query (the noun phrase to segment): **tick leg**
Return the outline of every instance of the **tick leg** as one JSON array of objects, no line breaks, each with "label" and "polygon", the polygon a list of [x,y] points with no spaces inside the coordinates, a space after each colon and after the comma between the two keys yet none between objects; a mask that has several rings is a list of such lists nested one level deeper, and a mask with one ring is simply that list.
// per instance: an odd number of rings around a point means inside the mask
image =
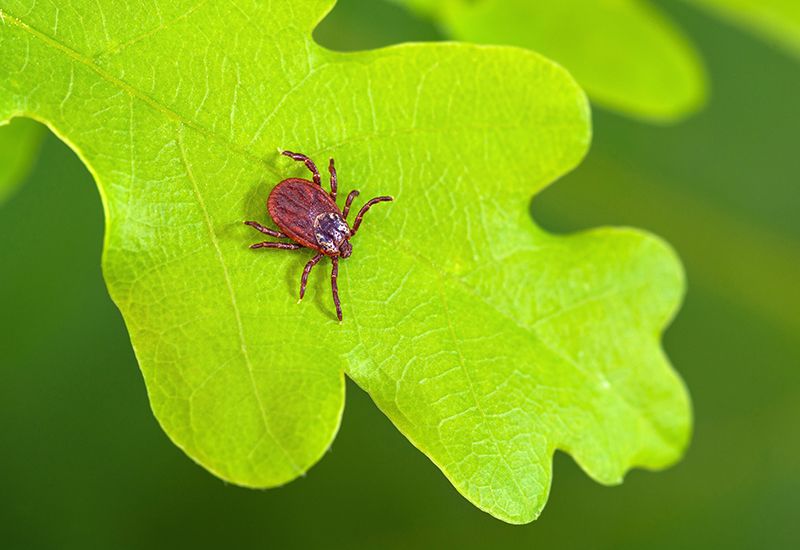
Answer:
[{"label": "tick leg", "polygon": [[324,255],[320,253],[315,256],[307,263],[305,267],[301,278],[300,295],[299,300],[302,300],[305,294],[308,277],[312,268],[320,261],[323,256]]},{"label": "tick leg", "polygon": [[244,224],[252,227],[262,233],[278,238],[288,238],[288,236],[280,232],[266,227],[254,221],[245,221]]},{"label": "tick leg", "polygon": [[361,208],[356,217],[350,234],[354,235],[358,229],[362,221],[364,214],[374,205],[381,202],[388,202],[393,201],[393,197],[387,196],[380,196],[370,200],[365,204]]},{"label": "tick leg", "polygon": [[331,191],[331,195],[335,203],[337,199],[337,175],[336,170],[334,164],[334,160],[332,157],[329,162],[330,181]]},{"label": "tick leg", "polygon": [[331,257],[332,262],[331,283],[332,289],[333,299],[336,309],[338,319],[341,323],[343,317],[342,316],[342,311],[338,291],[338,285],[337,281],[338,275],[338,257]]},{"label": "tick leg", "polygon": [[297,161],[304,163],[309,170],[313,175],[313,179],[314,183],[321,186],[321,178],[318,170],[314,162],[308,157],[302,154],[290,152],[291,151],[283,151],[282,154]]},{"label": "tick leg", "polygon": [[344,208],[343,213],[343,217],[346,221],[352,202],[359,194],[359,190],[352,190],[348,195],[346,199]]},{"label": "tick leg", "polygon": [[274,242],[270,241],[265,241],[250,245],[249,248],[254,249],[269,248],[273,249],[294,250],[298,249],[303,248],[301,245],[293,243]]}]

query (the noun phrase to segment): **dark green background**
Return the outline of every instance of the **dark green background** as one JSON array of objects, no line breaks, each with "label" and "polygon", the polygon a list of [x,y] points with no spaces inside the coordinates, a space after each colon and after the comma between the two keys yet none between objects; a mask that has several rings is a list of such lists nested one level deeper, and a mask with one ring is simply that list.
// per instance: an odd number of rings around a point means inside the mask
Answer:
[{"label": "dark green background", "polygon": [[[538,220],[553,231],[569,231],[601,224],[633,225],[649,229],[673,243],[685,261],[690,286],[685,306],[665,337],[667,351],[692,392],[696,417],[695,437],[684,461],[663,473],[631,472],[623,486],[608,489],[591,482],[566,455],[557,455],[550,501],[539,521],[520,527],[506,525],[475,509],[454,491],[441,474],[394,429],[363,393],[350,383],[343,425],[331,451],[307,476],[277,490],[253,491],[226,485],[194,464],[168,441],[153,418],[121,317],[106,294],[100,270],[103,222],[100,200],[90,175],[65,145],[49,135],[35,171],[0,213],[0,548],[318,547],[613,548],[778,548],[800,543],[800,351],[797,344],[800,331],[800,63],[754,38],[687,7],[661,2],[694,40],[707,61],[713,89],[709,106],[697,116],[672,127],[654,127],[596,110],[594,148],[583,166],[539,196],[531,208]],[[343,0],[315,34],[324,45],[340,49],[367,48],[401,41],[439,39],[436,29],[393,6],[372,0]]]}]

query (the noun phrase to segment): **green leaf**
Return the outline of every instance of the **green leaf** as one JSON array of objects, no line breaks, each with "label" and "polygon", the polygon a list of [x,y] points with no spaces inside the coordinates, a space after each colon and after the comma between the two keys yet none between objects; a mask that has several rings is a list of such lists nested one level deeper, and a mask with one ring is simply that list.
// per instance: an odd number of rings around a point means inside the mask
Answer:
[{"label": "green leaf", "polygon": [[692,113],[704,103],[706,94],[705,76],[699,57],[687,39],[660,11],[640,0],[617,0],[613,2],[590,0],[397,0],[439,20],[447,34],[455,39],[487,44],[504,44],[524,47],[548,56],[566,67],[587,91],[595,103],[631,116],[662,122],[673,121]]},{"label": "green leaf", "polygon": [[[252,487],[276,486],[300,476],[326,452],[338,428],[344,400],[344,371],[365,388],[403,433],[441,468],[459,491],[484,510],[509,522],[528,522],[539,514],[550,486],[552,453],[557,449],[568,450],[593,478],[615,484],[632,465],[658,469],[677,461],[688,439],[690,416],[687,392],[661,351],[657,337],[678,306],[683,286],[680,263],[661,241],[636,231],[606,229],[561,238],[536,229],[527,214],[530,196],[579,163],[590,142],[589,113],[584,94],[562,68],[525,50],[455,44],[409,45],[348,55],[323,49],[311,39],[311,31],[332,6],[332,1],[297,0],[254,5],[161,2],[149,7],[119,9],[119,3],[73,1],[63,10],[55,3],[7,1],[0,28],[0,119],[28,115],[46,121],[83,159],[99,184],[106,214],[104,273],[111,295],[124,316],[156,416],[171,439],[196,461],[229,482]],[[276,153],[283,148],[306,152],[321,162],[335,154],[343,193],[358,186],[363,198],[390,193],[397,201],[376,206],[368,215],[339,276],[345,323],[338,324],[332,310],[327,262],[314,269],[306,302],[296,304],[300,271],[311,255],[306,251],[251,251],[247,245],[263,238],[241,223],[248,218],[266,221],[264,199],[280,178],[308,174],[302,166]]]},{"label": "green leaf", "polygon": [[33,121],[24,119],[17,119],[6,125],[0,124],[0,204],[4,201],[19,184],[24,180],[38,155],[39,148],[44,132],[41,126]]},{"label": "green leaf", "polygon": [[753,31],[774,42],[796,56],[800,56],[800,3],[796,0],[685,0],[691,3],[704,7],[737,24]]}]

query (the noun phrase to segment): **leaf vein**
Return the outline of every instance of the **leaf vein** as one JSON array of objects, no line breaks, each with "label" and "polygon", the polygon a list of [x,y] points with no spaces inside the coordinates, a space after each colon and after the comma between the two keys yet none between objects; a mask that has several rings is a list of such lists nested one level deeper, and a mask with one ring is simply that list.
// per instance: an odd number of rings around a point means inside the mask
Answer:
[{"label": "leaf vein", "polygon": [[[259,408],[264,429],[264,437],[271,439],[284,456],[295,473],[299,474],[303,471],[291,456],[289,452],[283,444],[274,434],[270,426],[266,409],[256,384],[252,362],[248,353],[241,314],[236,298],[235,292],[225,260],[220,247],[218,238],[214,229],[213,222],[188,161],[184,141],[184,127],[180,126],[178,132],[178,142],[181,159],[187,174],[188,179],[192,185],[193,191],[204,218],[215,254],[220,264],[230,300],[236,323],[241,352],[247,369],[250,384],[257,404]],[[260,440],[256,447],[260,444]]]}]

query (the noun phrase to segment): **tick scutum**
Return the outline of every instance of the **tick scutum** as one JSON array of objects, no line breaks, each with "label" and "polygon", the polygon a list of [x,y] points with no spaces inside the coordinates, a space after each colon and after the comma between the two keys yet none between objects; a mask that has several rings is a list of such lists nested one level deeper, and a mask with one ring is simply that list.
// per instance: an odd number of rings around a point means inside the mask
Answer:
[{"label": "tick scutum", "polygon": [[334,212],[324,212],[316,216],[314,223],[315,237],[318,245],[324,250],[328,252],[332,255],[339,255],[346,258],[350,256],[352,247],[347,240],[351,236],[350,228],[344,220],[341,214]]}]

